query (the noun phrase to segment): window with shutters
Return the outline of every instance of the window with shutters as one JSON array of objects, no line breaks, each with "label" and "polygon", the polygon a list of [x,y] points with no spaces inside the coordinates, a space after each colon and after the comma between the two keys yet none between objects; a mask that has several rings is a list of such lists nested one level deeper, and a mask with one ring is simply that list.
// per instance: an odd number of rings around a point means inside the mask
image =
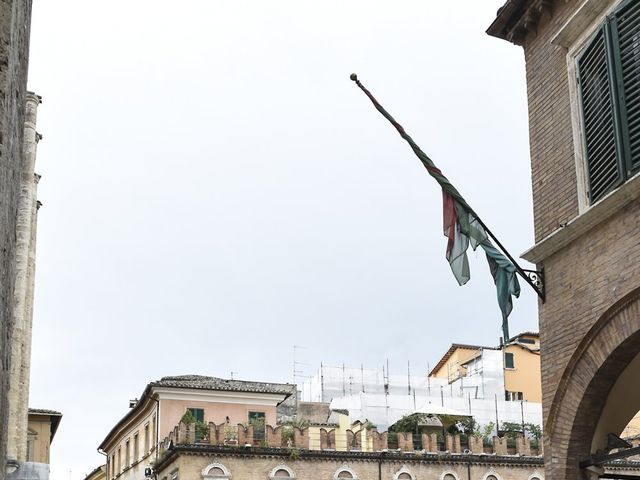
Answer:
[{"label": "window with shutters", "polygon": [[623,2],[618,9],[608,16],[577,58],[577,74],[582,106],[582,117],[589,200],[593,204],[628,179],[640,170],[640,2],[629,0]]},{"label": "window with shutters", "polygon": [[187,408],[187,410],[191,413],[194,418],[196,422],[204,422],[204,409],[202,408]]},{"label": "window with shutters", "polygon": [[515,365],[514,354],[512,353],[505,353],[504,356],[504,368],[507,369],[515,369]]}]

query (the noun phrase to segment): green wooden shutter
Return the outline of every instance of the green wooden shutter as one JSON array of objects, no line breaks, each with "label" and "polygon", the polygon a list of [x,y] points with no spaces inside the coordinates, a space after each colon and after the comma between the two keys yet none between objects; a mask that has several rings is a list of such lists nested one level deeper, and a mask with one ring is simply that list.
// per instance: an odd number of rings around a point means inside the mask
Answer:
[{"label": "green wooden shutter", "polygon": [[621,181],[622,177],[617,160],[618,156],[617,151],[615,131],[613,97],[609,77],[609,69],[607,61],[607,42],[605,37],[606,27],[601,28],[578,60],[578,76],[582,101],[583,120],[590,196],[592,202],[596,201],[612,189]]},{"label": "green wooden shutter", "polygon": [[192,414],[194,418],[197,422],[203,422],[204,420],[204,409],[198,408],[188,408],[188,409]]},{"label": "green wooden shutter", "polygon": [[625,142],[626,166],[629,176],[640,168],[640,2],[634,1],[625,4],[614,14],[615,24],[613,35],[615,42],[616,69],[618,77],[618,87],[621,93],[621,106],[622,134]]},{"label": "green wooden shutter", "polygon": [[515,368],[514,358],[514,354],[512,353],[505,353],[504,360],[505,368],[507,368],[511,369]]}]

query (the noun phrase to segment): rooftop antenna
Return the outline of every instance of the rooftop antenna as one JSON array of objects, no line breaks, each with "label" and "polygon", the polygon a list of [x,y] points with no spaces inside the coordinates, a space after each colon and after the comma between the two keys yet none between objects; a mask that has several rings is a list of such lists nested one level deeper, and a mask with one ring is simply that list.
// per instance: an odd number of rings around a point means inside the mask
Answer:
[{"label": "rooftop antenna", "polygon": [[232,371],[230,373],[231,377],[231,380],[234,380],[234,374],[236,374],[240,372]]},{"label": "rooftop antenna", "polygon": [[362,362],[361,364],[361,376],[362,388],[362,392],[365,393],[364,373],[364,368]]},{"label": "rooftop antenna", "polygon": [[410,397],[411,393],[411,385],[410,366],[410,361],[407,361],[407,365],[408,383],[408,394]]},{"label": "rooftop antenna", "polygon": [[321,396],[320,401],[323,402],[324,402],[324,381],[323,368],[323,364],[324,363],[320,362],[320,386]]},{"label": "rooftop antenna", "polygon": [[343,396],[346,396],[346,388],[345,369],[345,365],[343,362],[342,367],[342,374],[343,392]]},{"label": "rooftop antenna", "polygon": [[384,387],[385,395],[389,395],[389,361],[387,358],[386,363],[386,376],[384,373],[384,365],[383,367]]},{"label": "rooftop antenna", "polygon": [[293,344],[293,366],[292,370],[293,376],[293,383],[297,385],[297,378],[308,378],[308,376],[304,374],[304,370],[297,368],[300,366],[308,366],[308,364],[297,361],[297,349],[306,349],[307,347],[297,345]]}]

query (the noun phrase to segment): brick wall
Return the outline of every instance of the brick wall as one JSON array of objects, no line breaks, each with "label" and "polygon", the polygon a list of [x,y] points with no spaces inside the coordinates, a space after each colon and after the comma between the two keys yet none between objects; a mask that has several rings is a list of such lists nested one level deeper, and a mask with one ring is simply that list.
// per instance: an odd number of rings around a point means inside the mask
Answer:
[{"label": "brick wall", "polygon": [[17,201],[23,142],[24,110],[27,75],[31,10],[31,0],[0,0],[0,270],[1,274],[0,291],[0,351],[2,356],[0,366],[0,480],[5,478],[5,470],[7,435],[7,393],[9,388],[8,379],[10,364],[8,342],[11,332],[11,319],[13,308],[15,237],[15,229]]},{"label": "brick wall", "polygon": [[536,241],[542,239],[578,214],[578,205],[576,185],[576,171],[573,144],[569,89],[567,72],[566,49],[550,43],[550,37],[560,26],[564,24],[578,2],[569,0],[568,2],[557,2],[552,17],[544,16],[537,28],[537,35],[529,35],[525,47],[527,86],[529,105],[529,126],[535,234]]},{"label": "brick wall", "polygon": [[[621,210],[614,213],[563,248],[543,260],[547,297],[546,302],[539,304],[543,406],[545,421],[545,454],[548,479],[578,478],[578,462],[585,458],[576,458],[568,454],[570,448],[583,456],[589,453],[593,433],[611,384],[598,378],[596,365],[604,365],[616,347],[605,334],[590,347],[595,359],[583,361],[589,368],[568,369],[581,353],[577,348],[588,339],[595,324],[616,303],[640,287],[640,264],[634,260],[640,252],[640,203],[636,199]],[[537,25],[526,37],[524,47],[526,61],[529,113],[531,161],[536,243],[578,216],[578,189],[574,148],[566,48],[551,44],[551,40],[582,2],[571,0],[553,3],[552,15],[544,14]],[[569,400],[561,404],[568,374],[575,378]],[[635,332],[636,324],[627,323],[629,336]],[[581,413],[581,424],[575,415],[579,408],[589,408]],[[588,395],[602,399],[597,402],[589,402]],[[616,365],[620,371],[626,365]]]}]

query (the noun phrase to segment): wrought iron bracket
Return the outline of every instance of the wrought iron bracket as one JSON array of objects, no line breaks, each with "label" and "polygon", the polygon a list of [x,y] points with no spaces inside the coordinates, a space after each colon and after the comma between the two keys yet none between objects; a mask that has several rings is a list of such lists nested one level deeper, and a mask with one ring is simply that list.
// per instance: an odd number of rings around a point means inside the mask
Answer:
[{"label": "wrought iron bracket", "polygon": [[525,275],[525,279],[536,292],[544,304],[545,301],[545,292],[544,271],[543,269],[539,270],[534,270],[522,269]]}]

